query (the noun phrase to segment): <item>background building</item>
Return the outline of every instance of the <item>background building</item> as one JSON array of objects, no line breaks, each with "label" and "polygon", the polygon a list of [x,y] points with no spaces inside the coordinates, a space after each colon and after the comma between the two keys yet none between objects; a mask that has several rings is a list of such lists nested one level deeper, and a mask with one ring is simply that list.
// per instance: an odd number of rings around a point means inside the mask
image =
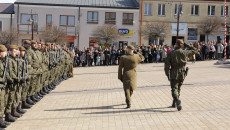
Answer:
[{"label": "background building", "polygon": [[17,0],[14,5],[15,7],[15,17],[16,19],[15,24],[17,27],[19,35],[18,43],[22,43],[24,40],[32,38],[32,20],[34,23],[34,39],[43,41],[44,39],[40,38],[48,26],[56,26],[62,30],[66,31],[68,43],[67,41],[66,46],[79,46],[80,49],[87,48],[91,45],[96,46],[98,42],[103,43],[106,41],[96,39],[93,34],[98,27],[103,26],[107,24],[112,25],[116,25],[118,30],[124,34],[121,37],[115,41],[111,41],[111,43],[117,46],[126,44],[130,44],[137,45],[139,40],[139,3],[135,0],[108,0],[110,1],[92,0],[85,1],[83,0],[71,0],[67,1],[55,0]]},{"label": "background building", "polygon": [[0,32],[6,31],[10,31],[11,30],[13,26],[14,14],[14,5],[12,4],[4,3],[0,3]]},{"label": "background building", "polygon": [[[224,40],[224,4],[225,6],[224,0],[142,0],[140,5],[141,9],[140,19],[142,27],[141,28],[141,43],[147,45],[150,43],[158,44],[158,40],[149,39],[143,36],[143,30],[145,30],[145,26],[151,24],[160,24],[158,23],[164,24],[163,28],[165,28],[165,30],[160,38],[159,43],[166,42],[164,43],[170,45],[175,44],[177,32],[177,16],[179,8],[181,8],[180,22],[179,33],[179,38],[184,39],[187,43],[191,42],[200,41],[207,41],[207,37],[210,40],[215,40],[219,41]],[[215,32],[207,36],[202,30],[200,26],[204,23],[200,22],[206,20],[208,24],[209,19],[221,20],[222,26],[218,30],[212,31]],[[230,1],[228,0],[227,7],[227,24],[229,24],[229,9]]]}]

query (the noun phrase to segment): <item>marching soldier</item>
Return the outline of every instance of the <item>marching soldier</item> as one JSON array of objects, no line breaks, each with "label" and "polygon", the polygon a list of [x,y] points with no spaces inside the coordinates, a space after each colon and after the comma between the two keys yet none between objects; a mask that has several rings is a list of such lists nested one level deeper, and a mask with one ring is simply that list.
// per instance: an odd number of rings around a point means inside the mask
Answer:
[{"label": "marching soldier", "polygon": [[134,53],[134,49],[136,49],[132,46],[130,44],[127,48],[127,55],[123,55],[120,59],[120,62],[118,72],[118,78],[123,84],[124,91],[125,93],[127,108],[130,108],[131,106],[131,97],[133,93],[133,89],[134,91],[137,87],[136,70],[137,65],[143,61],[144,61],[144,56],[139,53],[135,54]]},{"label": "marching soldier", "polygon": [[[184,80],[187,75],[187,73],[188,69],[185,69],[186,64],[189,57],[197,53],[198,52],[197,49],[184,43],[183,40],[179,39],[177,41],[175,50],[170,52],[167,56],[165,63],[165,73],[169,80],[171,85],[171,89],[173,100],[172,107],[177,107],[177,109],[179,112],[182,108],[181,104],[181,100],[179,98],[180,94],[180,90]],[[188,48],[188,50],[183,50],[184,47]]]}]

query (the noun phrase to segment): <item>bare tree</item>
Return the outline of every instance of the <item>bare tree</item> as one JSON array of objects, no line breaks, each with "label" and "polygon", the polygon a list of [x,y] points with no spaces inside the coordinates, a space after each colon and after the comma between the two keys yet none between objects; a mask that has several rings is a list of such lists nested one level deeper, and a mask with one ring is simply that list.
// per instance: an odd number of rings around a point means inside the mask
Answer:
[{"label": "bare tree", "polygon": [[121,34],[118,32],[118,30],[117,26],[113,25],[102,25],[104,26],[100,26],[96,28],[93,32],[93,36],[101,40],[104,40],[107,45],[108,43],[113,41],[120,37]]},{"label": "bare tree", "polygon": [[165,38],[166,36],[168,25],[165,23],[147,23],[144,27],[142,31],[142,36],[147,40],[158,40],[158,38],[161,39]]},{"label": "bare tree", "polygon": [[45,42],[55,42],[59,43],[67,41],[67,33],[56,26],[51,26],[53,27],[46,27],[44,33],[42,33],[41,38],[44,39]]},{"label": "bare tree", "polygon": [[0,32],[0,43],[8,47],[10,45],[15,41],[17,40],[17,34],[12,31],[2,31],[4,32]]},{"label": "bare tree", "polygon": [[207,40],[209,40],[209,35],[214,34],[220,33],[218,32],[221,30],[219,30],[222,25],[222,21],[221,18],[217,17],[205,17],[205,18],[201,20],[199,25],[198,26],[200,33],[202,33],[206,35],[207,36]]}]

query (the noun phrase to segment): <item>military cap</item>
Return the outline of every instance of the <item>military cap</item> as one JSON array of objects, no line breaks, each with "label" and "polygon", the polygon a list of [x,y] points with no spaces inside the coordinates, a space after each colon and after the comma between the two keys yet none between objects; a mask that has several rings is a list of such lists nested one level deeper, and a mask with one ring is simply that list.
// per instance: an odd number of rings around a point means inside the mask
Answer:
[{"label": "military cap", "polygon": [[26,40],[25,39],[24,44],[31,44],[31,41],[30,40]]},{"label": "military cap", "polygon": [[41,45],[45,45],[45,43],[43,42],[41,42]]},{"label": "military cap", "polygon": [[177,45],[183,45],[184,43],[185,42],[181,39],[177,39]]},{"label": "military cap", "polygon": [[38,42],[36,40],[32,40],[31,43],[32,44],[36,44]]},{"label": "military cap", "polygon": [[135,50],[135,47],[131,45],[128,45],[127,47],[128,49]]},{"label": "military cap", "polygon": [[9,48],[12,49],[17,49],[15,50],[19,49],[17,45],[10,45]]},{"label": "military cap", "polygon": [[6,49],[5,45],[0,45],[0,52],[4,52],[7,51],[7,47]]},{"label": "military cap", "polygon": [[24,47],[20,46],[19,49],[21,51],[26,51],[26,49]]}]

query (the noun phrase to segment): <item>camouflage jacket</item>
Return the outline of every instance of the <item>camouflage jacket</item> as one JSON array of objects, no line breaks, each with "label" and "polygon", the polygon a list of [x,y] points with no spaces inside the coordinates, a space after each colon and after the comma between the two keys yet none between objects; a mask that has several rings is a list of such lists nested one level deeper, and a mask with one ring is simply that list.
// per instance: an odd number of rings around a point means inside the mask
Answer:
[{"label": "camouflage jacket", "polygon": [[170,79],[175,80],[185,79],[185,68],[187,61],[188,58],[193,55],[197,53],[198,51],[197,49],[191,46],[187,46],[188,50],[184,50],[181,48],[176,48],[176,49],[172,51],[168,54],[166,59],[164,68],[166,76],[170,77]]}]

